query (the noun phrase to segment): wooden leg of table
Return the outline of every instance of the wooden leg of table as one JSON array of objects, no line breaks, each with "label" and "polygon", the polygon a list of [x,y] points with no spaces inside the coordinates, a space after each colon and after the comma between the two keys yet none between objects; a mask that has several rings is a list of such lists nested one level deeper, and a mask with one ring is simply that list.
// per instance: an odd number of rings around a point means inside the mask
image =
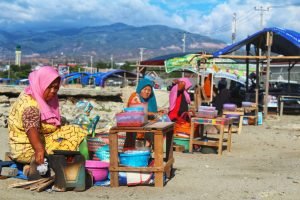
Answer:
[{"label": "wooden leg of table", "polygon": [[195,127],[194,129],[195,124],[193,120],[191,120],[191,126],[190,135],[189,152],[192,153],[193,151],[193,147],[194,133]]},{"label": "wooden leg of table", "polygon": [[117,133],[110,133],[109,136],[110,155],[110,174],[111,178],[110,179],[110,183],[111,187],[118,187],[119,185],[118,175],[118,171],[115,170],[118,168],[118,137]]},{"label": "wooden leg of table", "polygon": [[229,125],[228,128],[228,132],[227,147],[229,152],[231,152],[231,148],[232,138],[232,125]]},{"label": "wooden leg of table", "polygon": [[[169,131],[166,134],[166,162],[167,162],[172,159],[173,159],[173,134],[174,136],[173,131],[173,129]],[[172,166],[171,164],[171,166],[168,170],[167,168],[166,174],[168,178],[171,178],[171,173],[173,164]]]},{"label": "wooden leg of table", "polygon": [[283,114],[283,101],[281,101],[280,104],[280,118]]},{"label": "wooden leg of table", "polygon": [[220,127],[221,131],[220,129],[219,141],[218,150],[218,154],[219,156],[222,155],[222,148],[223,144],[224,132],[224,125],[221,125]]},{"label": "wooden leg of table", "polygon": [[238,130],[238,134],[241,134],[243,122],[243,115],[241,115],[239,121]]},{"label": "wooden leg of table", "polygon": [[[155,159],[154,164],[155,167],[159,167],[163,168],[163,133],[161,132],[155,132],[154,135],[154,155]],[[156,172],[155,173],[155,187],[163,187],[163,171],[158,171]]]}]

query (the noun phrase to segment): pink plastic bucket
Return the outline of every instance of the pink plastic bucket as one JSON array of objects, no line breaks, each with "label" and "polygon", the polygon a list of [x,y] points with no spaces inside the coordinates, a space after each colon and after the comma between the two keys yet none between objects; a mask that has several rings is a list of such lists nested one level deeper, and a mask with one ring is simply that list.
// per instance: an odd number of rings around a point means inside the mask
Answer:
[{"label": "pink plastic bucket", "polygon": [[107,162],[98,161],[94,160],[86,160],[85,166],[87,170],[91,172],[93,176],[95,182],[100,181],[106,180],[108,177],[108,173],[109,163]]}]

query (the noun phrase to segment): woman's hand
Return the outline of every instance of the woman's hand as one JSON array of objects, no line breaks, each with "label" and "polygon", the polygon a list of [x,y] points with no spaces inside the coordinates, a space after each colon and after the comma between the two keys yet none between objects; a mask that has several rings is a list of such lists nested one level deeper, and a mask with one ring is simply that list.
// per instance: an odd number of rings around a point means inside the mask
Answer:
[{"label": "woman's hand", "polygon": [[42,142],[41,141],[40,135],[37,128],[33,127],[27,131],[27,135],[35,153],[35,155],[34,153],[36,163],[39,164],[39,165],[44,163],[45,149],[45,148]]},{"label": "woman's hand", "polygon": [[42,148],[40,149],[35,150],[35,162],[39,165],[44,163],[44,160],[45,150]]}]

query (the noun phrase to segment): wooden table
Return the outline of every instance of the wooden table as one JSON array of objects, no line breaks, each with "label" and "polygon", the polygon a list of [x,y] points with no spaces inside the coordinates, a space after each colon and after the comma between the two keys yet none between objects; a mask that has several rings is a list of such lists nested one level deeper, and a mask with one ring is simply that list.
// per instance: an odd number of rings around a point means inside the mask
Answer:
[{"label": "wooden table", "polygon": [[239,122],[237,128],[238,128],[237,133],[240,134],[241,134],[243,124],[243,120],[244,112],[238,111],[225,111],[224,109],[223,113],[223,117],[226,117],[227,114],[230,114],[239,115]]},{"label": "wooden table", "polygon": [[[228,127],[227,148],[230,153],[231,149],[231,134],[232,124],[233,120],[228,118],[204,118],[195,117],[191,118],[191,126],[190,141],[189,152],[193,153],[193,144],[203,145],[207,146],[218,147],[218,156],[222,155],[222,150],[224,139],[224,127],[228,125]],[[202,126],[201,130],[205,129],[204,128],[204,125],[210,125],[219,126],[220,128],[220,133],[218,134],[218,138],[207,137],[208,141],[200,141],[194,138],[194,132],[196,123]]]},{"label": "wooden table", "polygon": [[280,107],[279,116],[282,116],[283,114],[283,112],[284,102],[289,100],[290,99],[299,99],[298,103],[300,100],[300,96],[280,96],[279,99],[278,103],[280,103],[279,106]]},{"label": "wooden table", "polygon": [[[171,178],[171,174],[172,166],[174,162],[173,153],[173,134],[174,122],[157,122],[155,123],[150,123],[142,127],[112,127],[109,132],[110,159],[110,167],[109,167],[111,178],[110,183],[111,187],[118,187],[119,185],[118,173],[121,171],[126,172],[155,172],[155,187],[163,187],[164,184],[163,179],[163,175],[166,171],[167,178]],[[135,132],[154,133],[154,167],[134,167],[120,166],[118,160],[118,132]],[[164,163],[163,140],[164,134],[166,137],[166,150],[165,165]]]}]

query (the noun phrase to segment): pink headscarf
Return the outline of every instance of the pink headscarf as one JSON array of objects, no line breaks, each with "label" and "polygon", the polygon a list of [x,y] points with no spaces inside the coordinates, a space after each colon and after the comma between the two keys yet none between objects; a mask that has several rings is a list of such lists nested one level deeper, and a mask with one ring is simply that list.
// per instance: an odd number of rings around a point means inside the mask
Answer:
[{"label": "pink headscarf", "polygon": [[[174,86],[173,87],[170,92],[169,98],[169,102],[170,108],[169,106],[169,111],[172,111],[174,109],[176,101],[178,89],[178,83]],[[191,81],[187,78],[179,78],[178,81],[182,81],[185,82],[185,86],[184,93],[186,100],[188,104],[191,102],[190,97],[187,91],[192,85]]]},{"label": "pink headscarf", "polygon": [[59,103],[57,95],[56,95],[50,100],[46,102],[43,98],[43,96],[44,92],[47,88],[56,78],[60,77],[57,71],[57,70],[52,67],[48,66],[47,66],[37,69],[39,70],[34,71],[29,74],[29,86],[25,88],[25,93],[32,96],[37,102],[38,103],[41,115],[41,120],[47,123],[52,124],[58,127],[61,123],[61,121],[59,109]]}]

